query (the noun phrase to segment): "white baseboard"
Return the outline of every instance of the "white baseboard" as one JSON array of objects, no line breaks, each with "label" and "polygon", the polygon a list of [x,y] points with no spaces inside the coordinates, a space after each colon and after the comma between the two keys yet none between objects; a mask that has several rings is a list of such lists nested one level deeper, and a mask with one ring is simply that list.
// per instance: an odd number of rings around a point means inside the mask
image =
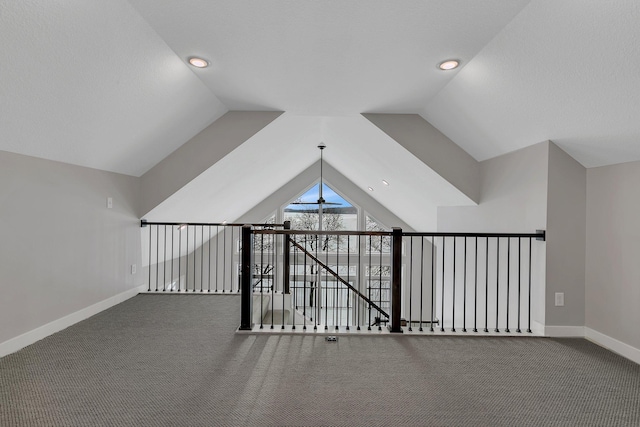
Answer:
[{"label": "white baseboard", "polygon": [[552,337],[585,337],[585,328],[582,326],[545,326],[544,330],[545,332],[545,336]]},{"label": "white baseboard", "polygon": [[532,321],[531,324],[531,329],[533,334],[537,336],[544,336],[545,334],[545,329],[544,325],[536,321]]},{"label": "white baseboard", "polygon": [[640,364],[640,349],[631,346],[616,339],[601,333],[590,328],[586,327],[585,330],[585,338],[632,361],[636,363]]},{"label": "white baseboard", "polygon": [[72,325],[88,318],[96,314],[120,303],[136,295],[146,288],[145,284],[111,297],[85,308],[56,320],[4,342],[0,344],[0,358],[13,353],[46,337],[62,330]]}]

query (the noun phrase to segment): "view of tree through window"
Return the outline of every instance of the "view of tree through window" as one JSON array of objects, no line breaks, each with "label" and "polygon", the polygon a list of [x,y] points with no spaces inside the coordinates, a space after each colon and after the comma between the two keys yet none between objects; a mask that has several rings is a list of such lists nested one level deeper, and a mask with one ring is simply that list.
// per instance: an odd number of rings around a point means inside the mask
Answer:
[{"label": "view of tree through window", "polygon": [[319,184],[316,184],[291,204],[285,207],[284,212],[284,220],[291,221],[292,229],[311,230],[319,230],[320,217],[322,217],[322,229],[326,231],[351,230],[357,230],[357,208],[352,205],[333,190],[325,184],[323,184],[323,197],[328,204],[318,205],[317,202],[319,198]]}]

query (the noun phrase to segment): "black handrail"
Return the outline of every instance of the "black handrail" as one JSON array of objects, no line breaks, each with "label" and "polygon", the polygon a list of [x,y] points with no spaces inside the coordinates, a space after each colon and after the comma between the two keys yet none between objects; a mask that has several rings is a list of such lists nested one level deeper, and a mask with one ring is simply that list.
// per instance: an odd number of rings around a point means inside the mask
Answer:
[{"label": "black handrail", "polygon": [[182,226],[226,226],[241,227],[245,225],[249,225],[253,227],[262,227],[277,228],[284,227],[284,224],[256,223],[229,223],[225,222],[219,223],[211,223],[189,222],[150,222],[143,219],[141,221],[141,227],[145,227],[148,225],[159,225]]},{"label": "black handrail", "polygon": [[419,237],[471,237],[469,238],[478,237],[489,237],[506,238],[510,237],[515,238],[521,237],[522,238],[536,238],[537,240],[544,241],[546,240],[546,230],[539,230],[535,233],[484,233],[486,232],[478,233],[456,232],[402,232],[402,235],[408,237],[412,236]]}]

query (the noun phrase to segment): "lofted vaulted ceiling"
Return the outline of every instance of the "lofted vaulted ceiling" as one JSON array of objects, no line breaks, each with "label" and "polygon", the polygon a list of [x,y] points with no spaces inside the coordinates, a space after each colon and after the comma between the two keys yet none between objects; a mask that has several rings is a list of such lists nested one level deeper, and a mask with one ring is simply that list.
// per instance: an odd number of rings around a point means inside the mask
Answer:
[{"label": "lofted vaulted ceiling", "polygon": [[[287,113],[261,141],[258,150],[305,152],[293,168],[283,156],[274,156],[270,165],[278,178],[262,189],[264,197],[312,163],[318,138],[334,139],[336,157],[327,160],[360,187],[381,179],[371,171],[389,167],[407,195],[423,191],[406,167],[409,157],[392,155],[394,140],[375,136],[360,120],[362,113],[417,113],[479,161],[547,140],[554,141],[585,166],[590,167],[640,159],[640,3],[634,0],[589,1],[579,0],[352,0],[299,1],[277,0],[109,0],[0,0],[0,149],[139,177],[230,110],[283,111]],[[381,154],[370,168],[355,165],[348,159],[367,151],[368,140]],[[452,71],[439,71],[436,64],[447,58],[461,59],[461,67]],[[194,69],[186,63],[190,56],[202,56],[212,63],[207,69]],[[249,169],[249,183],[259,181],[263,170]],[[279,128],[289,121],[293,126],[288,132]]]}]

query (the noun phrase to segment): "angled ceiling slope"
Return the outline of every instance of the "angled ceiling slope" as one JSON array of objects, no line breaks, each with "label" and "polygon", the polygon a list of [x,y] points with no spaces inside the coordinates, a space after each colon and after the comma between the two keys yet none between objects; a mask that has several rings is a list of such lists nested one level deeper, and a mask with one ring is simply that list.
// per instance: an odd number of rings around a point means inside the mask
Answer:
[{"label": "angled ceiling slope", "polygon": [[141,175],[228,110],[126,0],[104,1],[0,1],[0,69],[0,150],[136,176]]},{"label": "angled ceiling slope", "polygon": [[[150,221],[172,221],[211,222],[232,221],[240,217],[286,184],[319,159],[317,146],[320,141],[326,142],[325,160],[357,187],[369,193],[371,197],[415,229],[425,230],[433,225],[431,212],[438,206],[469,205],[475,204],[473,200],[436,172],[432,168],[361,115],[334,117],[307,116],[284,113],[199,174],[186,182],[179,182],[180,186],[143,216]],[[215,147],[215,140],[209,140],[201,147]],[[149,180],[147,185],[153,185],[154,180]],[[191,153],[197,157],[197,150]],[[382,180],[390,184],[384,185]]]},{"label": "angled ceiling slope", "polygon": [[[248,112],[229,112],[201,132],[189,141],[180,147],[142,176],[140,211],[142,215],[147,214],[165,200],[199,176],[249,139],[283,113],[279,112]],[[221,176],[208,182],[208,186],[234,185],[229,176]]]},{"label": "angled ceiling slope", "polygon": [[451,82],[427,103],[420,114],[479,161],[491,158],[550,139],[586,167],[591,167],[640,160],[640,54],[640,2],[635,0],[597,1],[569,0],[537,0],[531,2],[453,78]]},{"label": "angled ceiling slope", "polygon": [[183,59],[192,55],[205,56],[212,65],[198,74],[208,87],[232,110],[254,110],[271,109],[301,114],[324,115],[358,114],[365,111],[394,112],[418,112],[424,107],[424,103],[446,85],[454,73],[444,74],[435,68],[438,62],[451,56],[467,60],[473,57],[520,12],[529,0],[404,0],[400,3],[386,0],[260,1],[212,0],[130,0],[132,4],[176,53]]}]

